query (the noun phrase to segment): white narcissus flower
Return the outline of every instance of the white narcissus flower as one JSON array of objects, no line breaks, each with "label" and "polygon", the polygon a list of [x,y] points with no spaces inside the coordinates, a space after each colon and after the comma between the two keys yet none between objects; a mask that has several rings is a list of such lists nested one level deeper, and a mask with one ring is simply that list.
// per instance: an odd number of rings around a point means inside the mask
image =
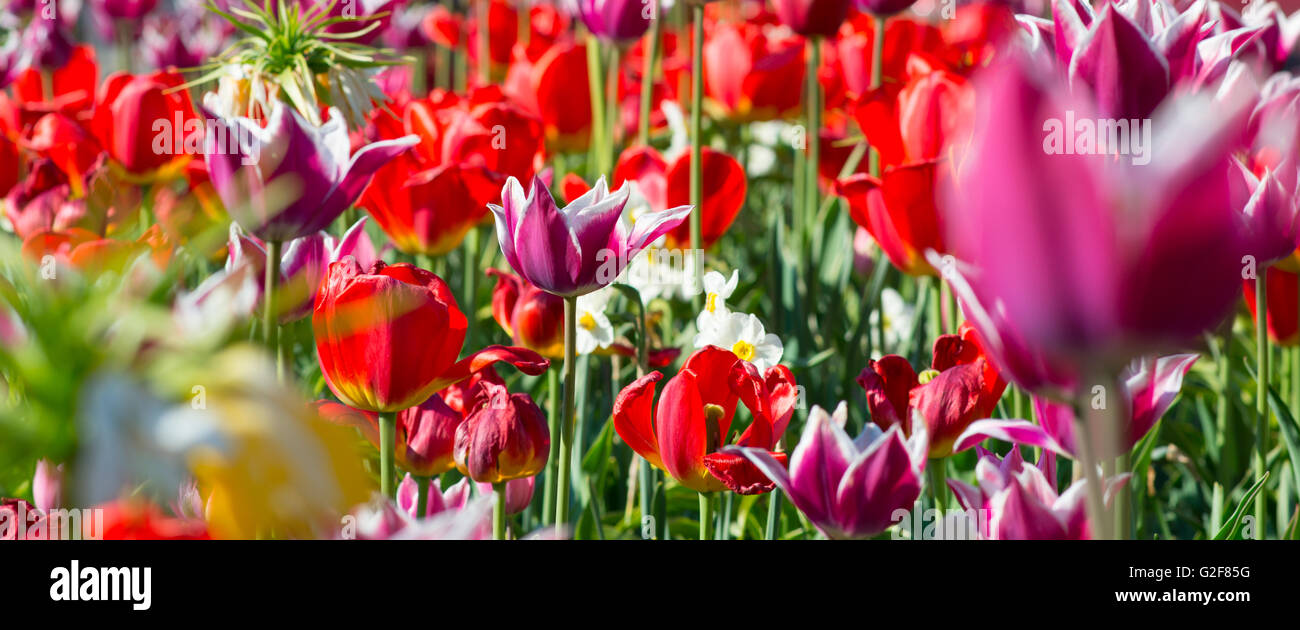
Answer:
[{"label": "white narcissus flower", "polygon": [[883,313],[884,318],[882,327],[883,333],[882,347],[873,352],[873,358],[877,359],[889,350],[897,348],[910,332],[915,314],[915,307],[907,303],[897,291],[891,288],[884,288],[880,295],[880,307],[871,313],[870,323],[873,328],[880,326],[879,319]]},{"label": "white narcissus flower", "polygon": [[598,348],[607,348],[614,340],[613,326],[604,312],[607,303],[611,296],[612,289],[607,288],[580,296],[576,302],[576,354],[590,354]]},{"label": "white narcissus flower", "polygon": [[703,278],[705,297],[703,310],[697,315],[697,330],[702,331],[708,330],[713,327],[714,323],[726,318],[731,312],[726,305],[726,301],[734,292],[738,283],[738,269],[733,271],[729,279],[716,271],[709,271]]},{"label": "white narcissus flower", "polygon": [[732,351],[739,358],[752,364],[762,373],[779,362],[783,353],[783,344],[775,334],[766,334],[763,325],[755,315],[743,313],[730,313],[726,317],[715,321],[711,327],[698,333],[694,339],[694,346],[699,349],[709,345],[718,346]]}]

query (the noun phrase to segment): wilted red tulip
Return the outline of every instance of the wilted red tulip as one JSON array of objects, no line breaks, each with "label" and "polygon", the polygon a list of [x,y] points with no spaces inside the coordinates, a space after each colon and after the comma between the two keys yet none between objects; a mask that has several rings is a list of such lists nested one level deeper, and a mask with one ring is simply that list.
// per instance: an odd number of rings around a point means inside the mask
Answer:
[{"label": "wilted red tulip", "polygon": [[499,361],[507,361],[527,374],[541,374],[550,363],[531,349],[491,346],[458,361],[468,323],[443,279],[429,272],[406,264],[387,265],[377,261],[366,271],[351,257],[330,264],[315,303],[312,321],[319,359],[326,382],[338,398],[350,406],[368,411],[395,412],[417,405],[439,390]]},{"label": "wilted red tulip", "polygon": [[550,448],[549,430],[545,416],[529,396],[521,393],[509,394],[504,385],[488,383],[485,396],[479,397],[473,410],[456,430],[454,456],[457,469],[476,482],[494,484],[535,475],[543,470],[548,459]]},{"label": "wilted red tulip", "polygon": [[770,491],[775,485],[740,454],[719,452],[729,434],[737,403],[743,401],[754,420],[734,444],[762,449],[784,465],[786,454],[772,452],[787,427],[798,397],[798,391],[792,373],[784,366],[774,366],[761,376],[753,365],[741,360],[733,352],[714,346],[707,346],[691,355],[679,373],[668,381],[655,406],[654,401],[655,385],[663,376],[659,371],[648,373],[621,391],[615,401],[613,416],[616,431],[631,448],[653,465],[666,471],[685,486],[702,493],[729,489],[742,494],[756,494]]},{"label": "wilted red tulip", "polygon": [[931,367],[918,375],[905,358],[892,354],[869,362],[856,379],[866,392],[872,420],[883,429],[898,425],[909,435],[913,410],[921,415],[929,431],[929,457],[944,457],[951,454],[955,440],[975,420],[990,417],[1007,384],[983,355],[974,329],[967,324],[963,324],[960,335],[943,335],[935,341]]}]

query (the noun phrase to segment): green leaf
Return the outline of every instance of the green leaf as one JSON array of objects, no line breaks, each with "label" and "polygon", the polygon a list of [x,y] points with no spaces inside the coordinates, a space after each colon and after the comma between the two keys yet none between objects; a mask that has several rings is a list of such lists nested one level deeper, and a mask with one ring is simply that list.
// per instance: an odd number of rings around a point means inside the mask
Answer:
[{"label": "green leaf", "polygon": [[1269,403],[1277,419],[1290,461],[1294,487],[1300,490],[1300,429],[1286,404],[1280,398],[1274,388],[1269,387]]},{"label": "green leaf", "polygon": [[1213,537],[1214,540],[1225,540],[1232,539],[1237,536],[1242,518],[1253,502],[1257,494],[1269,477],[1270,473],[1266,470],[1264,475],[1249,489],[1230,517]]}]

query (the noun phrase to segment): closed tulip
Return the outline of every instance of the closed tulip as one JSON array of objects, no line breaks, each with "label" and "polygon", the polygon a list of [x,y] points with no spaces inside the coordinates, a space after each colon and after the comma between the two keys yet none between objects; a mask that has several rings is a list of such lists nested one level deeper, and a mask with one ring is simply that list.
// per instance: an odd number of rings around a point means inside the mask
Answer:
[{"label": "closed tulip", "polygon": [[461,380],[498,361],[507,361],[528,374],[541,374],[550,362],[527,349],[492,346],[457,361],[465,338],[467,322],[445,282],[436,275],[408,264],[387,265],[378,261],[365,270],[350,256],[329,266],[314,305],[313,324],[318,354],[326,382],[338,398],[352,407],[369,411],[396,412],[420,404],[436,391]]},{"label": "closed tulip", "polygon": [[835,35],[847,16],[851,0],[773,0],[774,9],[781,22],[800,35],[828,37]]},{"label": "closed tulip", "polygon": [[[1266,306],[1267,326],[1270,338],[1275,343],[1282,346],[1295,346],[1300,339],[1297,312],[1297,294],[1300,287],[1300,277],[1275,265],[1268,268],[1266,281],[1268,301]],[[1244,280],[1243,285],[1246,304],[1254,321],[1258,321],[1255,280]]]},{"label": "closed tulip", "polygon": [[543,470],[549,455],[550,439],[546,418],[530,397],[523,393],[510,394],[503,385],[492,385],[473,411],[456,430],[454,456],[457,469],[476,482],[494,484],[535,475]]},{"label": "closed tulip", "polygon": [[160,72],[152,75],[136,76],[125,73],[117,73],[106,78],[97,100],[91,126],[96,137],[115,163],[133,178],[149,180],[179,177],[184,166],[202,147],[202,126],[194,110],[187,91],[176,89],[185,82],[178,73]]},{"label": "closed tulip", "polygon": [[577,12],[590,32],[601,39],[618,43],[628,43],[642,36],[648,29],[652,19],[659,17],[654,14],[655,6],[643,0],[577,0]]}]

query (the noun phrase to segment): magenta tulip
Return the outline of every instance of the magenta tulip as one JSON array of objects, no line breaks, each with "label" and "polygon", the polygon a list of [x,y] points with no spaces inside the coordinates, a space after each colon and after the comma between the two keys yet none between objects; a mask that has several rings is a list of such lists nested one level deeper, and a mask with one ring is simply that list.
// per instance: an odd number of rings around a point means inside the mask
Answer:
[{"label": "magenta tulip", "polygon": [[[242,117],[222,118],[214,126],[217,132],[209,134],[205,158],[212,183],[231,215],[246,231],[264,240],[286,242],[318,232],[329,225],[359,198],[375,171],[418,141],[416,135],[365,145],[349,158],[348,132],[338,108],[331,108],[329,121],[320,126],[312,125],[295,110],[277,100],[265,127],[251,119]],[[208,93],[207,110],[216,111],[215,94]]]},{"label": "magenta tulip", "polygon": [[503,254],[514,270],[534,285],[551,293],[565,297],[574,297],[589,293],[612,283],[633,257],[651,243],[684,221],[691,211],[690,205],[642,213],[629,231],[619,222],[631,190],[626,184],[611,195],[602,176],[593,188],[562,209],[558,209],[545,183],[535,177],[527,195],[515,177],[509,177],[502,191],[502,206],[488,204],[495,216],[497,234]]},{"label": "magenta tulip", "polygon": [[[1153,427],[1179,394],[1184,376],[1199,357],[1194,354],[1181,354],[1154,359],[1145,358],[1134,361],[1121,375],[1122,401],[1126,407],[1122,416],[1121,447],[1094,438],[1094,452],[1101,458],[1110,458],[1132,449]],[[1075,413],[1070,405],[1035,396],[1034,405],[1039,424],[1019,419],[987,419],[973,422],[956,441],[955,451],[965,450],[989,438],[995,438],[1014,443],[1036,446],[1073,458],[1078,453],[1074,428]]]},{"label": "magenta tulip", "polygon": [[[1094,108],[1014,59],[998,63],[983,76],[976,135],[966,167],[947,205],[948,235],[957,263],[932,256],[958,294],[998,368],[1028,388],[1038,384],[1019,380],[1026,372],[1068,385],[1084,370],[1112,369],[1137,356],[1183,347],[1225,319],[1239,299],[1243,256],[1262,254],[1233,191],[1239,180],[1233,154],[1242,144],[1247,110],[1244,103],[1211,103],[1198,95],[1175,96],[1153,123],[1158,131],[1144,155],[1097,152],[1073,134],[1078,127],[1060,122],[1096,119]],[[1004,364],[1012,352],[1021,355],[1015,368]],[[1054,138],[1051,130],[1065,127],[1071,132]],[[1058,151],[1064,143],[1088,151]]]},{"label": "magenta tulip", "polygon": [[[1065,492],[1058,494],[1055,485],[1055,455],[1046,450],[1037,467],[1026,464],[1016,447],[1003,459],[979,447],[980,459],[976,465],[975,476],[979,483],[978,488],[955,479],[948,479],[947,483],[963,509],[986,526],[966,530],[977,531],[981,538],[1000,540],[1084,540],[1090,538],[1090,529],[1085,508],[1086,480],[1075,481]],[[1105,480],[1105,496],[1107,503],[1129,478],[1128,473]]]},{"label": "magenta tulip", "polygon": [[801,438],[791,457],[789,472],[764,449],[748,447],[727,447],[722,450],[744,456],[791,498],[795,506],[826,536],[837,539],[871,537],[893,525],[895,510],[910,510],[921,491],[921,478],[927,458],[928,438],[924,422],[915,416],[910,438],[905,439],[898,424],[885,431],[869,422],[856,440],[849,438],[844,429],[847,419],[847,406],[841,402],[832,416],[816,405],[810,413]]}]

